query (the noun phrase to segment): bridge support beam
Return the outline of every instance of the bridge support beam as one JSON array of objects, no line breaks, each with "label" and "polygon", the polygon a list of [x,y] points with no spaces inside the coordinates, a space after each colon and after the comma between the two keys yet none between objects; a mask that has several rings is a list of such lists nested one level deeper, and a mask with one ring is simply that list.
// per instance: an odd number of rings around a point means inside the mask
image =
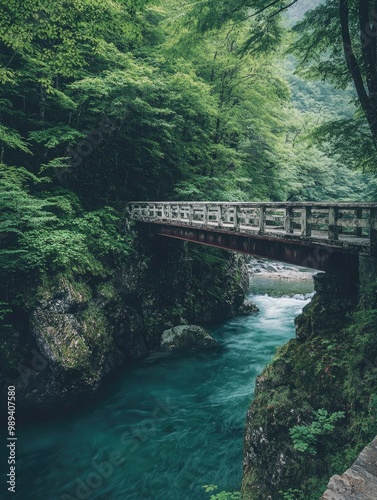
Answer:
[{"label": "bridge support beam", "polygon": [[328,272],[324,273],[319,273],[314,276],[314,288],[316,293],[311,302],[295,320],[296,332],[296,339],[303,341],[314,335],[331,336],[339,329],[343,321],[338,318],[344,318],[350,310],[352,310],[357,302],[357,276],[352,280],[345,274]]},{"label": "bridge support beam", "polygon": [[211,230],[166,224],[159,224],[144,222],[137,222],[138,231],[146,231],[152,234],[174,238],[224,249],[231,250],[310,268],[334,273],[346,276],[350,283],[357,283],[359,258],[358,253],[347,253],[343,249],[309,242],[305,240],[296,240],[272,237],[265,235],[220,231],[215,228]]}]

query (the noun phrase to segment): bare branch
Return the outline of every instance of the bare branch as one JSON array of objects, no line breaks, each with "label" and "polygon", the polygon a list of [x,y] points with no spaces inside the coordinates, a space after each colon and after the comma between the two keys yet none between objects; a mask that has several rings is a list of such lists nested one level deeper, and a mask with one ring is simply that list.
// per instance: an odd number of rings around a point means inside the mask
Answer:
[{"label": "bare branch", "polygon": [[[280,0],[273,0],[272,2],[256,11],[248,15],[238,22],[243,22],[246,20],[256,16],[264,12],[280,2],[282,1]],[[282,6],[276,11],[270,15],[269,14],[268,18],[272,18],[279,14],[290,7],[295,4],[299,0],[293,0],[290,4]],[[248,7],[252,8],[253,6],[245,4],[241,5],[231,11],[228,12],[228,14],[234,13],[235,12],[241,8]]]},{"label": "bare branch", "polygon": [[299,0],[294,0],[289,4],[287,5],[282,7],[277,11],[270,16],[270,18],[271,18],[279,14],[290,7],[294,5]]}]

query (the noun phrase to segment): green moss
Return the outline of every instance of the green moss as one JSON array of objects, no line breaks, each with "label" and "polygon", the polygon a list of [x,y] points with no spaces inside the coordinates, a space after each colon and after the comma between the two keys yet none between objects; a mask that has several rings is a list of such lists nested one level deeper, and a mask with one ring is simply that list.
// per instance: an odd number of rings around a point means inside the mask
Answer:
[{"label": "green moss", "polygon": [[97,287],[97,293],[99,297],[103,297],[104,299],[111,300],[115,298],[116,296],[116,290],[113,282],[112,281],[108,281],[106,282],[100,283]]},{"label": "green moss", "polygon": [[[335,303],[326,308],[321,297],[317,297],[297,321],[302,335],[301,340],[293,340],[278,350],[274,360],[264,371],[259,379],[255,399],[250,409],[248,423],[250,437],[246,447],[252,453],[246,468],[243,487],[243,499],[264,500],[269,495],[277,499],[289,498],[290,490],[297,490],[295,499],[317,500],[325,490],[329,479],[334,474],[341,474],[349,467],[365,445],[373,439],[377,432],[377,310],[356,310],[348,315],[339,313],[334,316]],[[297,426],[311,428],[318,409],[323,409],[330,415],[340,411],[345,415],[341,422],[334,422],[332,430],[317,442],[315,455],[308,455],[297,450],[289,434],[291,429]],[[263,439],[258,441],[251,432],[262,428]],[[279,454],[283,454],[283,458],[279,461]]]}]

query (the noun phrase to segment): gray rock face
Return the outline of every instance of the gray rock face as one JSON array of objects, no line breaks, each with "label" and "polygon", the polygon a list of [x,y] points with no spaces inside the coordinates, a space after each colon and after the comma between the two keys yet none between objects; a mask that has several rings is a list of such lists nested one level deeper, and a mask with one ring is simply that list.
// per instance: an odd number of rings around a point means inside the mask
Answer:
[{"label": "gray rock face", "polygon": [[217,346],[217,342],[203,327],[192,325],[181,325],[164,331],[161,340],[161,349],[170,351],[177,350],[184,350],[186,351],[212,348]]},{"label": "gray rock face", "polygon": [[247,315],[259,312],[259,308],[251,301],[247,299],[246,301],[245,299],[238,311],[239,316],[240,315]]},{"label": "gray rock face", "polygon": [[30,330],[36,345],[34,352],[38,359],[37,365],[31,361],[31,369],[27,365],[27,372],[19,370],[20,376],[16,382],[22,406],[39,408],[48,407],[54,400],[71,401],[97,389],[102,378],[115,366],[113,353],[114,347],[108,323],[101,307],[84,294],[67,285],[61,287],[54,297],[41,302],[31,315],[30,324]]},{"label": "gray rock face", "polygon": [[377,496],[377,437],[373,442],[362,451],[357,459],[354,463],[343,475],[339,476],[335,475],[330,479],[327,490],[321,498],[323,500],[376,500]]}]

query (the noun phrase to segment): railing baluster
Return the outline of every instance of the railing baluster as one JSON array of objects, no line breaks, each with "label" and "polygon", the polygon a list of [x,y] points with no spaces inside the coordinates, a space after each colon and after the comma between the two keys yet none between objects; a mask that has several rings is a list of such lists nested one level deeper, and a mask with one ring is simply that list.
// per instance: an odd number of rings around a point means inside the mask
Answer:
[{"label": "railing baluster", "polygon": [[292,222],[293,214],[293,208],[291,207],[286,207],[285,212],[285,232],[288,233],[292,233],[294,232],[293,225],[293,220]]},{"label": "railing baluster", "polygon": [[331,240],[338,240],[339,236],[339,229],[337,225],[339,211],[337,207],[330,207],[329,210],[329,219],[328,234],[328,238]]},{"label": "railing baluster", "polygon": [[260,206],[259,209],[259,234],[263,234],[265,233],[266,215],[266,207],[264,206]]},{"label": "railing baluster", "polygon": [[301,236],[306,237],[310,237],[311,235],[311,225],[309,221],[312,212],[312,208],[307,206],[302,208],[301,213]]},{"label": "railing baluster", "polygon": [[[355,219],[362,219],[363,211],[361,208],[357,208],[354,212]],[[353,231],[353,234],[357,237],[362,237],[362,227],[355,227]]]},{"label": "railing baluster", "polygon": [[218,227],[221,228],[223,227],[223,218],[222,220],[223,214],[223,205],[220,204],[218,208]]},{"label": "railing baluster", "polygon": [[240,220],[239,216],[240,214],[239,207],[240,206],[236,205],[234,207],[234,229],[237,231],[239,231],[240,227]]},{"label": "railing baluster", "polygon": [[203,223],[206,227],[208,225],[209,217],[208,209],[208,205],[206,203],[203,207]]}]

